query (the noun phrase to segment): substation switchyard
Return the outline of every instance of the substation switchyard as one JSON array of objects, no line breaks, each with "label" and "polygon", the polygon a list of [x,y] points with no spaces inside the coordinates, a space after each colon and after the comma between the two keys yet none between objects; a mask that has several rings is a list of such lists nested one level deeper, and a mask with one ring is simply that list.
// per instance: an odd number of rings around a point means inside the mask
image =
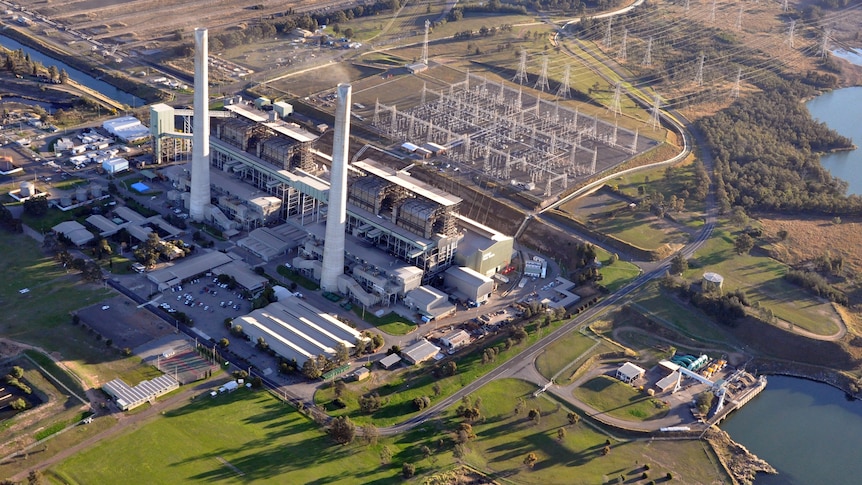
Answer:
[{"label": "substation switchyard", "polygon": [[615,112],[612,120],[603,120],[536,95],[526,93],[521,85],[508,85],[468,73],[465,80],[436,92],[423,87],[419,105],[404,111],[376,101],[372,121],[373,127],[389,138],[417,144],[431,143],[445,147],[447,162],[473,172],[549,197],[566,189],[577,180],[589,177],[617,165],[658,144],[655,140],[640,136],[638,132],[620,127]]}]

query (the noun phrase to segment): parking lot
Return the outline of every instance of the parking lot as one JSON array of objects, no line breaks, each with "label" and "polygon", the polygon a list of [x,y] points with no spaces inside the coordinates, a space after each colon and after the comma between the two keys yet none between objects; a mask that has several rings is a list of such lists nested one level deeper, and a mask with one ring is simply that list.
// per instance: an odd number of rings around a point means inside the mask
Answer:
[{"label": "parking lot", "polygon": [[232,318],[248,313],[251,308],[250,302],[244,299],[240,290],[230,290],[227,284],[219,284],[217,278],[211,276],[197,279],[183,285],[178,285],[164,291],[158,305],[169,313],[183,312],[189,316],[197,327],[207,326],[208,321],[223,323],[225,318]]}]

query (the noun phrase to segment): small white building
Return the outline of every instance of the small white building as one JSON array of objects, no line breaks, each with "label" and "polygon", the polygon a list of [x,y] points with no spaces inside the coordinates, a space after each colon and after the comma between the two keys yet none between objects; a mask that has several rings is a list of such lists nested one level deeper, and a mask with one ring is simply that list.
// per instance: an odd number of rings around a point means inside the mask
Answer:
[{"label": "small white building", "polygon": [[129,169],[129,164],[128,160],[121,158],[112,158],[102,162],[102,167],[106,173],[110,174],[114,174],[119,173],[125,171]]},{"label": "small white building", "polygon": [[615,376],[620,380],[626,383],[630,384],[644,376],[645,370],[636,365],[629,362],[627,362],[617,369]]},{"label": "small white building", "polygon": [[451,349],[455,349],[469,344],[471,340],[470,335],[466,331],[462,330],[456,330],[449,333],[440,339],[441,344]]}]

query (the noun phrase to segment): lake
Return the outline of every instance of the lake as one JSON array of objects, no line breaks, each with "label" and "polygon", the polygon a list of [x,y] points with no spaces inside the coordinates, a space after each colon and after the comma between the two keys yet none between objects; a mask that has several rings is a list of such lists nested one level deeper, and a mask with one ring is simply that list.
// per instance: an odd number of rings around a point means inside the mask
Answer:
[{"label": "lake", "polygon": [[0,46],[14,51],[19,49],[30,55],[31,59],[39,62],[46,66],[54,65],[60,70],[65,69],[70,78],[78,83],[101,93],[113,99],[129,106],[135,107],[144,106],[145,101],[129,93],[125,92],[106,82],[95,78],[60,61],[19,43],[13,39],[0,35]]},{"label": "lake", "polygon": [[858,484],[862,475],[862,461],[858,452],[862,446],[862,401],[848,401],[842,391],[822,383],[784,376],[769,376],[767,387],[761,394],[740,410],[732,414],[721,426],[732,438],[769,463],[779,471],[779,475],[759,474],[755,483],[762,485]]},{"label": "lake", "polygon": [[[825,123],[840,134],[852,139],[855,145],[862,147],[862,126],[859,115],[862,111],[862,87],[852,87],[835,90],[817,97],[805,104],[814,118]],[[848,182],[848,194],[862,195],[862,148],[851,151],[826,154],[821,157],[821,163],[831,174]]]}]

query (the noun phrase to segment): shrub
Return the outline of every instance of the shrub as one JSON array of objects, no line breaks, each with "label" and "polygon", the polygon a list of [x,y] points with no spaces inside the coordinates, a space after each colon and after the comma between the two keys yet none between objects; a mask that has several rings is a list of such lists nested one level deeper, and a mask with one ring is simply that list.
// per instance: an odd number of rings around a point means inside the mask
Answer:
[{"label": "shrub", "polygon": [[411,478],[415,475],[416,469],[415,465],[414,464],[405,462],[402,467],[402,474],[405,479],[407,479]]}]

